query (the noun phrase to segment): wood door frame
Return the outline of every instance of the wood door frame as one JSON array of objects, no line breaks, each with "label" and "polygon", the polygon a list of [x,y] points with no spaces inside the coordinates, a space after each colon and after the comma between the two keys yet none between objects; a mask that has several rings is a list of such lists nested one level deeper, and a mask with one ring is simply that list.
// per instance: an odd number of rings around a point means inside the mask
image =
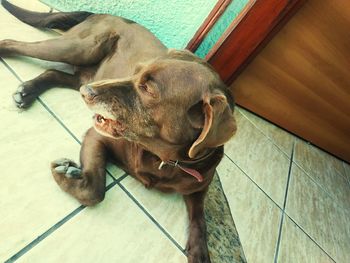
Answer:
[{"label": "wood door frame", "polygon": [[226,84],[230,85],[234,80],[250,62],[293,15],[302,5],[307,0],[250,0],[242,12],[230,25],[205,58],[217,71]]},{"label": "wood door frame", "polygon": [[191,51],[194,52],[202,42],[206,36],[218,20],[222,15],[227,8],[232,2],[232,0],[218,0],[217,4],[214,7],[202,24],[196,32],[192,39],[189,42],[185,48]]}]

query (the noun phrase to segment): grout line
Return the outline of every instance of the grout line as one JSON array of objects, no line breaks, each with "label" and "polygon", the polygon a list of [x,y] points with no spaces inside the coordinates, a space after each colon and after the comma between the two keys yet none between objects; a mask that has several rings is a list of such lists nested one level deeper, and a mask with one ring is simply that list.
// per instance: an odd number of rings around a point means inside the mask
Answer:
[{"label": "grout line", "polygon": [[20,81],[22,83],[23,83],[22,79],[18,76],[16,72],[12,69],[4,59],[0,57],[0,60],[9,71],[14,75],[16,79]]},{"label": "grout line", "polygon": [[[331,199],[333,200],[337,208],[348,213],[350,213],[348,209],[339,203],[336,196],[332,194],[321,184],[315,179],[313,177],[311,172],[306,171],[302,165],[294,161],[293,162],[308,178],[309,179],[319,188]],[[344,176],[337,171],[335,171],[336,175],[340,176]]]},{"label": "grout line", "polygon": [[[244,117],[265,137],[281,152],[289,159],[292,157],[290,155],[283,150],[281,146],[276,143],[275,140],[266,133],[254,122],[243,112],[238,109],[239,113]],[[251,114],[253,114],[259,118],[263,120],[269,124],[283,131],[289,135],[293,137],[295,137],[295,135],[280,127],[257,115],[251,112]]]},{"label": "grout line", "polygon": [[282,234],[282,226],[284,219],[285,216],[289,218],[307,237],[309,237],[312,242],[320,249],[334,262],[335,262],[333,258],[313,239],[302,227],[287,214],[285,210],[287,202],[288,193],[290,182],[291,176],[291,172],[292,166],[293,164],[297,165],[296,164],[294,160],[295,144],[295,142],[294,141],[293,148],[291,159],[291,165],[289,169],[289,172],[287,184],[285,197],[283,209],[282,213],[282,217],[280,227],[280,231],[278,239],[276,251],[275,256],[275,263],[277,262],[279,249],[281,236]]},{"label": "grout line", "polygon": [[[117,179],[114,177],[112,173],[108,171],[108,170],[106,165],[105,171],[106,169],[106,173],[114,180],[112,181],[119,181],[120,179],[120,181],[126,177],[128,175],[125,173]],[[119,178],[123,177],[122,178],[122,179]]]},{"label": "grout line", "polygon": [[284,200],[283,207],[280,224],[279,227],[279,231],[278,238],[276,246],[274,262],[277,263],[278,261],[278,257],[280,245],[282,234],[282,229],[284,221],[285,211],[286,206],[287,202],[288,193],[291,175],[292,168],[294,155],[295,147],[295,141],[293,144],[292,151],[289,168],[287,182],[286,187]]},{"label": "grout line", "polygon": [[[40,97],[36,98],[36,99],[46,110],[65,130],[69,133],[76,142],[80,145],[82,144],[81,142],[73,133],[63,122],[48,106]],[[0,60],[5,66],[16,78],[19,82],[23,83],[23,81],[19,76],[12,68],[12,67],[5,62],[1,57]],[[106,169],[106,172],[112,177],[113,181],[114,181],[118,180]]]},{"label": "grout line", "polygon": [[296,134],[291,133],[291,132],[284,128],[277,125],[265,118],[260,116],[246,108],[241,107],[243,106],[238,106],[238,111],[247,119],[262,133],[267,137],[283,152],[287,155],[289,155],[283,151],[277,144],[273,142],[273,139],[268,136],[263,130],[259,128],[259,126],[255,124],[252,120],[239,109],[240,108],[252,114],[270,124],[276,127],[290,135],[294,137],[294,139],[298,139],[310,145],[311,145],[319,150],[324,153],[326,153],[336,159],[340,161],[344,162],[343,160],[331,153],[323,149],[309,141],[308,141],[305,139]]},{"label": "grout line", "polygon": [[[69,129],[58,117],[42,100],[39,96],[38,98],[35,99],[49,112],[52,117],[58,121],[61,126],[73,137],[75,141],[79,143],[81,146],[81,142],[80,141]],[[23,81],[19,76],[12,68],[12,67],[5,62],[1,57],[0,60],[11,73],[22,83],[23,83]]]},{"label": "grout line", "polygon": [[283,209],[280,205],[275,202],[277,201],[275,201],[261,188],[250,176],[238,165],[225,153],[223,154],[240,170],[254,185],[265,194],[268,199],[269,199],[281,210]]},{"label": "grout line", "polygon": [[[116,179],[112,174],[113,173],[111,173],[106,169],[108,168],[105,168],[106,174],[110,176],[112,178],[113,182],[114,182],[120,179],[121,178]],[[126,174],[121,175],[123,176]]]},{"label": "grout line", "polygon": [[73,133],[59,118],[47,105],[46,103],[42,101],[40,97],[37,98],[37,99],[40,104],[49,112],[52,117],[56,119],[59,123],[73,138],[77,143],[81,145],[82,144],[81,142]]},{"label": "grout line", "polygon": [[[50,108],[38,97],[37,99],[42,106],[58,121],[61,125],[73,138],[77,143],[81,145],[82,144],[81,142],[70,130],[57,116],[54,112],[52,112]],[[119,179],[121,180],[120,181],[126,177],[128,175],[124,173],[121,177],[117,179],[113,176],[113,174],[108,171],[106,167],[105,169],[106,173],[107,174],[111,177],[113,181],[115,181],[119,182]]]},{"label": "grout line", "polygon": [[[261,188],[239,165],[238,165],[225,153],[224,153],[227,158],[246,176],[247,176],[249,180],[263,192],[276,206],[282,210],[282,216],[280,226],[280,231],[278,239],[278,243],[279,242],[281,234],[282,220],[284,220],[284,216],[287,216],[302,232],[310,238],[310,240],[314,242],[334,263],[336,261],[317,243],[301,226],[297,223],[284,211],[285,209],[287,197],[287,191],[289,190],[290,176],[291,166],[289,167],[289,171],[288,175],[287,184],[288,189],[286,189],[284,204],[283,203],[283,208],[282,208]],[[318,185],[309,175],[309,174],[293,160],[294,158],[294,154],[295,146],[296,142],[294,140],[292,155],[290,159],[292,164],[296,165],[304,171],[309,178]],[[275,263],[276,263],[277,257],[278,256],[277,247],[276,248]],[[323,191],[324,191],[329,195],[325,190],[321,187]]]},{"label": "grout line", "polygon": [[115,184],[119,183],[127,177],[129,176],[127,175],[129,174],[125,173],[117,179],[107,170],[106,169],[107,174],[112,177],[113,181],[114,182],[112,182],[108,185],[106,189],[108,189],[105,191],[107,191],[111,188],[115,186]]},{"label": "grout line", "polygon": [[31,242],[7,260],[4,262],[7,263],[13,262],[15,261],[26,253],[33,248],[39,243],[46,238],[64,224],[80,212],[86,207],[82,205],[81,205],[54,225],[46,231]]},{"label": "grout line", "polygon": [[284,219],[285,214],[283,210],[281,213],[281,218],[278,230],[278,237],[275,249],[274,262],[275,263],[277,263],[279,253],[280,241],[281,243],[282,230]]},{"label": "grout line", "polygon": [[293,162],[294,156],[295,147],[295,143],[293,143],[292,154],[291,153],[290,165],[288,173],[288,175],[286,189],[284,201],[283,207],[283,211],[285,211],[285,210],[287,203],[288,194],[290,182],[292,169]]},{"label": "grout line", "polygon": [[344,170],[344,174],[345,172],[344,176],[345,176],[347,182],[348,182],[350,188],[350,175],[348,175],[347,170],[348,168],[345,166],[348,164],[344,161],[342,161],[343,166]]},{"label": "grout line", "polygon": [[155,226],[159,228],[159,229],[175,246],[186,256],[187,256],[185,251],[171,235],[163,228],[149,212],[145,209],[131,193],[119,182],[117,183],[126,194],[146,215],[155,225]]},{"label": "grout line", "polygon": [[[124,173],[121,177],[116,180],[116,179],[107,186],[106,187],[106,192],[108,191],[115,186],[119,184],[122,180],[128,176],[128,174]],[[108,171],[107,173],[109,174]]]},{"label": "grout line", "polygon": [[[80,205],[80,206],[66,216],[58,222],[55,224],[42,234],[20,250],[14,255],[4,262],[7,263],[13,262],[15,261],[26,253],[50,235],[67,222],[86,208],[86,206],[82,205]],[[125,173],[117,180],[111,183],[107,186],[106,187],[106,193],[116,185],[118,185],[120,181],[127,177],[127,174]]]},{"label": "grout line", "polygon": [[288,213],[285,213],[285,217],[286,216],[301,230],[315,245],[321,250],[335,263],[336,263],[336,262],[329,253],[326,252],[309,234],[295,221],[294,220],[291,216],[288,215]]}]

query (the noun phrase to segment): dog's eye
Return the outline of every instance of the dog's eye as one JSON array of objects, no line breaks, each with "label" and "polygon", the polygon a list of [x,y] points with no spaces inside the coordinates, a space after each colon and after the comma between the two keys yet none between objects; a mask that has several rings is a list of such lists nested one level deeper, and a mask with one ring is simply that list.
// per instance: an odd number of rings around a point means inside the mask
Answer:
[{"label": "dog's eye", "polygon": [[148,86],[145,84],[139,84],[139,89],[145,92],[149,92]]},{"label": "dog's eye", "polygon": [[148,97],[156,98],[158,97],[158,93],[155,89],[153,85],[149,85],[145,83],[146,84],[139,84],[138,87],[141,92],[142,93],[146,95]]}]

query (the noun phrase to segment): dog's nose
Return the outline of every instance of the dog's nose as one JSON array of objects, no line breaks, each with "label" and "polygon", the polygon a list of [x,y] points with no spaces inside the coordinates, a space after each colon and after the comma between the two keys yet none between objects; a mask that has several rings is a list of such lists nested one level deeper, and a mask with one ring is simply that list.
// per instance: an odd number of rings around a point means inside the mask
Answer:
[{"label": "dog's nose", "polygon": [[83,98],[85,98],[89,100],[95,99],[93,98],[97,96],[96,90],[95,92],[94,88],[91,85],[87,84],[89,85],[85,85],[80,88],[80,93],[82,94]]}]

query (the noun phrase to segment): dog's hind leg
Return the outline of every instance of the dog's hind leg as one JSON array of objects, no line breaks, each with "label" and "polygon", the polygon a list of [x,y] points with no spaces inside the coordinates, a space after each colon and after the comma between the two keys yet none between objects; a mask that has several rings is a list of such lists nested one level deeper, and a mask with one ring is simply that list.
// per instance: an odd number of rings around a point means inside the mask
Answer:
[{"label": "dog's hind leg", "polygon": [[100,202],[104,199],[105,193],[106,173],[105,169],[106,163],[106,149],[100,137],[102,137],[92,128],[90,128],[87,133],[84,139],[80,154],[81,167],[80,167],[72,161],[65,159],[60,159],[52,162],[51,167],[52,174],[55,180],[61,188],[61,189],[75,197],[81,204],[89,206],[94,205]]},{"label": "dog's hind leg", "polygon": [[13,40],[4,40],[0,41],[0,56],[2,57],[11,55],[23,55],[44,60],[68,63],[69,64],[79,66],[86,66],[98,64],[107,54],[113,50],[118,40],[119,35],[113,32],[106,31],[96,35],[94,34],[82,37],[76,36],[67,36],[63,35],[58,38],[35,42],[25,42]]},{"label": "dog's hind leg", "polygon": [[18,108],[25,108],[29,107],[38,96],[45,91],[52,87],[61,86],[78,90],[81,85],[81,80],[78,74],[73,75],[63,72],[51,69],[46,71],[34,79],[25,82],[21,84],[17,90],[13,95],[13,98]]}]

